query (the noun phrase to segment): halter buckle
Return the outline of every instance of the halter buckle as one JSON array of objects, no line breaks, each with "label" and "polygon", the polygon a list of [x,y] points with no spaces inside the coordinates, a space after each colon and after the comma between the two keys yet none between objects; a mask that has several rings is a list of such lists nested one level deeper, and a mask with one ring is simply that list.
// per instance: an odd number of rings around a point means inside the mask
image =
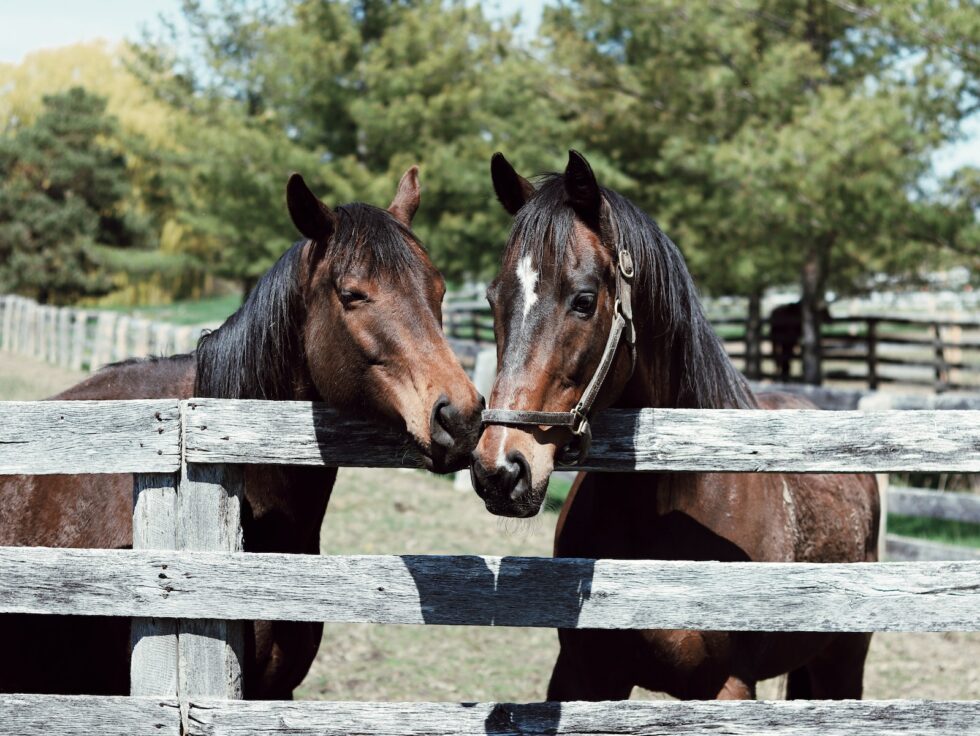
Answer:
[{"label": "halter buckle", "polygon": [[570,412],[574,417],[573,422],[570,426],[570,430],[574,436],[580,437],[590,431],[588,418],[581,408],[580,404],[574,407]]},{"label": "halter buckle", "polygon": [[635,273],[634,263],[630,251],[623,249],[619,251],[618,260],[618,265],[623,277],[627,279],[632,279]]},{"label": "halter buckle", "polygon": [[570,413],[574,415],[575,419],[570,429],[574,437],[572,441],[560,450],[556,458],[558,464],[564,466],[581,465],[588,456],[591,445],[592,432],[587,416],[582,412],[580,404],[575,406]]}]

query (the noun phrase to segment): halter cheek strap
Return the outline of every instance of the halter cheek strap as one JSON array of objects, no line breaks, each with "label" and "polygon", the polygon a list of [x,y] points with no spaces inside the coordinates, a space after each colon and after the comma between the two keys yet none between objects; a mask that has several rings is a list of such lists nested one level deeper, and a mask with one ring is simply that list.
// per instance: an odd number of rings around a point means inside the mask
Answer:
[{"label": "halter cheek strap", "polygon": [[483,425],[568,427],[574,436],[572,443],[561,451],[559,462],[566,464],[581,464],[587,457],[591,441],[591,432],[589,416],[614,361],[619,344],[625,338],[631,357],[630,376],[634,370],[636,357],[635,344],[636,336],[632,313],[631,282],[635,272],[632,256],[628,250],[623,249],[618,252],[618,262],[616,272],[616,297],[613,320],[603,353],[595,373],[574,408],[567,412],[555,412],[491,409],[485,410],[482,415]]}]

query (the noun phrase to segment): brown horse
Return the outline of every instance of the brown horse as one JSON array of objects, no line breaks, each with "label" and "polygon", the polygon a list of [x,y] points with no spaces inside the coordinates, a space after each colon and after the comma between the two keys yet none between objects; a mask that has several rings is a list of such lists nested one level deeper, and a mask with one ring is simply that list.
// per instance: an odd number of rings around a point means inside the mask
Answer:
[{"label": "brown horse", "polygon": [[[286,196],[293,221],[307,239],[297,243],[264,275],[241,308],[218,329],[202,338],[195,353],[169,358],[133,361],[111,366],[55,398],[76,400],[191,397],[313,400],[406,427],[432,471],[444,472],[466,466],[476,441],[483,402],[452,353],[440,327],[444,281],[409,228],[420,199],[416,167],[408,170],[388,211],[360,203],[329,209],[311,193],[299,175],[290,177]],[[0,616],[0,691],[109,694],[128,692],[129,623],[126,619],[7,616]],[[12,476],[0,480],[0,545],[105,548],[131,547],[132,475]],[[245,551],[318,554],[321,525],[336,475],[336,468],[248,466],[243,513]],[[256,621],[246,636],[245,695],[251,698],[288,698],[307,672],[317,650],[322,629],[320,624]]]},{"label": "brown horse", "polygon": [[[497,196],[515,220],[500,273],[487,292],[494,314],[500,369],[489,401],[492,409],[569,413],[599,366],[618,304],[626,289],[616,271],[631,257],[632,317],[636,332],[635,357],[626,338],[620,341],[595,406],[768,409],[812,407],[801,400],[776,394],[755,396],[728,358],[701,309],[696,290],[680,252],[651,219],[623,197],[598,185],[586,160],[572,151],[564,174],[546,176],[536,190],[497,153],[491,167]],[[875,560],[879,506],[875,482],[872,476],[743,474],[581,474],[577,479],[560,515],[556,535],[555,556],[592,558],[831,562]],[[548,700],[628,699],[634,685],[694,699],[754,697],[756,681],[789,672],[789,697],[859,698],[870,635],[861,633],[761,633],[649,630],[634,631],[560,630],[561,650],[548,688]],[[558,451],[573,437],[567,428],[514,423],[487,425],[474,454],[473,483],[491,513],[527,517],[539,512]]]}]

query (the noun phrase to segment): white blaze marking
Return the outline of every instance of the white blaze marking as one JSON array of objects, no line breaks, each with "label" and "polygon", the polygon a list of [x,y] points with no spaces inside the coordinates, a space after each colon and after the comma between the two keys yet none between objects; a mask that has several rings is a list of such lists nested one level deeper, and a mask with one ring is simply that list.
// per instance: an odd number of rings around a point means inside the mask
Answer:
[{"label": "white blaze marking", "polygon": [[538,298],[535,290],[538,277],[537,271],[533,269],[530,256],[525,256],[520,261],[516,270],[516,274],[521,285],[523,293],[523,318],[525,321],[527,317]]}]

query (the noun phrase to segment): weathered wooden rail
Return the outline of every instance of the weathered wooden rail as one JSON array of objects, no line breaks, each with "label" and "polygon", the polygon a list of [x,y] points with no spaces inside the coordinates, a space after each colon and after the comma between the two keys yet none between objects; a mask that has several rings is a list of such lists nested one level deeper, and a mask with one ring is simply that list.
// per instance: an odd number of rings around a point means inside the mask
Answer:
[{"label": "weathered wooden rail", "polygon": [[[955,702],[487,704],[242,703],[242,619],[270,619],[391,623],[610,628],[662,627],[724,630],[911,631],[980,631],[980,560],[836,565],[416,556],[315,556],[242,553],[240,506],[245,463],[412,466],[419,462],[404,437],[305,402],[182,401],[46,402],[0,405],[0,473],[72,472],[135,472],[133,550],[0,548],[0,613],[130,616],[133,620],[132,697],[0,695],[0,734],[48,734],[537,734],[798,733],[809,734],[980,733],[980,701]],[[852,470],[980,469],[980,412],[780,412],[643,410],[605,413],[596,419],[593,465],[600,470],[818,472]],[[98,437],[99,428],[113,427],[108,439]]]}]

